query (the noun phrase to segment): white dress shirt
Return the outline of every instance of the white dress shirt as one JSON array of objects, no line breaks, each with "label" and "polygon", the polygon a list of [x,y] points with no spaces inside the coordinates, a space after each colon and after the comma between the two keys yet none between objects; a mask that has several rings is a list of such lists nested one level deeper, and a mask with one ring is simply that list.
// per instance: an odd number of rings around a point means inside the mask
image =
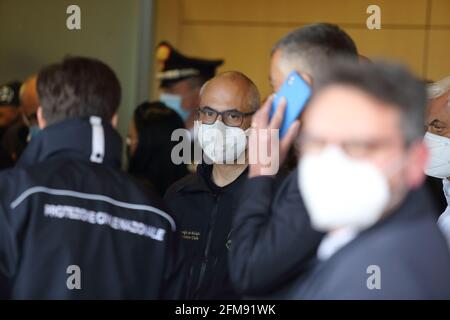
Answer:
[{"label": "white dress shirt", "polygon": [[322,261],[327,260],[340,249],[346,245],[356,237],[358,233],[353,229],[347,228],[344,228],[328,233],[322,240],[318,248],[317,253],[317,258]]},{"label": "white dress shirt", "polygon": [[441,215],[438,220],[438,225],[445,236],[447,240],[447,242],[450,248],[450,181],[447,179],[443,179],[443,188],[444,194],[446,198],[447,203],[447,207],[446,209]]}]

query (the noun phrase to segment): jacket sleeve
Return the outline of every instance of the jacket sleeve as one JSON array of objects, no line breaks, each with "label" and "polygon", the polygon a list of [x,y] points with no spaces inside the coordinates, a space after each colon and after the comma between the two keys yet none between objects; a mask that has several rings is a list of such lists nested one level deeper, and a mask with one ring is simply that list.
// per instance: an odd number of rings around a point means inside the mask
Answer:
[{"label": "jacket sleeve", "polygon": [[1,201],[0,204],[0,300],[3,299],[8,298],[9,293],[10,281],[14,276],[18,253],[14,233],[11,222],[8,215],[8,210]]},{"label": "jacket sleeve", "polygon": [[179,237],[177,233],[173,232],[171,235],[170,240],[168,245],[169,249],[169,252],[167,260],[166,270],[164,275],[163,286],[161,295],[161,299],[168,300],[178,300],[184,298],[184,294],[186,290],[185,285],[185,281],[187,274],[185,259],[185,252],[183,251],[182,242],[177,238]]},{"label": "jacket sleeve", "polygon": [[164,279],[164,286],[162,295],[162,299],[167,300],[175,300],[186,299],[185,295],[187,290],[186,285],[186,280],[188,272],[188,257],[185,250],[183,241],[181,241],[179,232],[180,220],[173,210],[172,202],[176,195],[176,192],[180,187],[178,183],[176,182],[167,190],[164,196],[164,201],[168,209],[167,212],[171,215],[175,222],[177,227],[176,231],[171,233],[169,245],[169,253],[167,267]]},{"label": "jacket sleeve", "polygon": [[311,228],[308,216],[297,186],[297,171],[293,171],[283,182],[276,191],[276,180],[271,177],[259,177],[247,179],[243,192],[242,200],[235,217],[233,225],[234,230],[233,241],[230,252],[230,274],[235,288],[244,295],[256,296],[269,293],[284,286],[288,280],[297,275],[304,269],[307,263],[315,252],[323,235]]}]

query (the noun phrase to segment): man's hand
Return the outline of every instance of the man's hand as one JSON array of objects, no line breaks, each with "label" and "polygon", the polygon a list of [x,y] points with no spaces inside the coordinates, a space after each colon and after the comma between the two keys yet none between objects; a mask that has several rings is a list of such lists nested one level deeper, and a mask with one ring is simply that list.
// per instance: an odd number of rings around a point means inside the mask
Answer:
[{"label": "man's hand", "polygon": [[[279,129],[283,120],[286,107],[286,100],[282,98],[272,118],[269,123],[269,114],[274,96],[271,95],[253,117],[252,122],[252,128],[249,140],[249,177],[254,177],[262,175],[275,175],[278,171],[280,166],[284,161],[297,135],[301,123],[297,120],[292,124],[281,141],[279,141]],[[261,147],[266,149],[264,157],[261,156]]]}]

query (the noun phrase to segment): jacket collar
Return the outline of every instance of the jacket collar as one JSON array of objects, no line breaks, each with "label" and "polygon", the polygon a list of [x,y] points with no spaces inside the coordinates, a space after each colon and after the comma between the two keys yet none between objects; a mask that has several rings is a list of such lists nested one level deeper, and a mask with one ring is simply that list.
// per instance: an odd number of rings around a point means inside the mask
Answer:
[{"label": "jacket collar", "polygon": [[348,229],[344,229],[340,230],[340,234],[336,234],[332,236],[326,235],[322,240],[317,250],[317,256],[318,260],[323,261],[332,260],[335,256],[339,256],[340,250],[345,251],[360,243],[362,239],[377,233],[381,230],[391,229],[399,230],[411,222],[423,219],[433,219],[434,215],[432,214],[434,209],[428,194],[423,187],[416,190],[410,191],[399,207],[391,212],[371,227],[358,233],[354,230]]},{"label": "jacket collar", "polygon": [[425,216],[431,217],[435,216],[433,203],[432,202],[427,191],[424,186],[423,186],[418,189],[410,191],[402,202],[400,206],[395,209],[371,228],[367,230],[369,231],[372,229],[377,229],[387,224],[400,224],[417,219],[421,219]]},{"label": "jacket collar", "polygon": [[120,167],[121,163],[122,145],[122,139],[116,130],[108,123],[103,123],[99,117],[93,117],[86,118],[74,118],[66,120],[50,125],[36,135],[30,142],[18,161],[17,166],[23,167],[35,164],[53,158],[71,158],[103,164],[115,167]]},{"label": "jacket collar", "polygon": [[450,181],[446,178],[444,179],[443,180],[443,187],[444,195],[446,199],[447,203],[447,206],[450,206]]},{"label": "jacket collar", "polygon": [[228,185],[224,187],[218,187],[212,180],[212,173],[213,165],[202,163],[197,166],[196,173],[194,176],[193,174],[190,180],[183,186],[179,189],[188,192],[205,192],[210,193],[217,194],[231,190],[234,190],[246,177],[248,172],[248,168],[234,181]]}]

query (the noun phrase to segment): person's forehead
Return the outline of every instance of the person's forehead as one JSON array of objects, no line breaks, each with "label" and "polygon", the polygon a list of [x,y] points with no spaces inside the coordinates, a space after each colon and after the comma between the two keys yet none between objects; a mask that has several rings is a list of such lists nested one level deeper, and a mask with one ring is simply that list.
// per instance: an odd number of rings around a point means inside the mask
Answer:
[{"label": "person's forehead", "polygon": [[38,95],[36,89],[36,87],[32,87],[28,85],[27,85],[21,93],[20,99],[21,101],[21,105],[26,108],[29,109],[37,108],[37,107],[39,103]]},{"label": "person's forehead", "polygon": [[271,69],[278,67],[279,61],[280,63],[281,55],[282,53],[280,49],[276,49],[273,53],[270,60],[270,65]]},{"label": "person's forehead", "polygon": [[233,81],[230,79],[216,79],[208,83],[204,89],[200,98],[201,103],[202,107],[206,105],[213,108],[218,108],[218,110],[226,109],[235,108],[239,110],[246,107],[247,103],[246,99],[249,93],[249,86],[241,81]]},{"label": "person's forehead", "polygon": [[437,98],[431,99],[429,103],[427,108],[427,112],[429,116],[431,115],[443,117],[449,117],[450,115],[449,96],[449,92],[447,92],[447,93]]},{"label": "person's forehead", "polygon": [[274,90],[277,91],[283,82],[285,76],[283,72],[280,64],[281,62],[281,57],[282,53],[280,49],[276,49],[271,58],[269,79]]},{"label": "person's forehead", "polygon": [[307,110],[304,117],[304,129],[312,133],[338,139],[353,138],[376,137],[400,132],[399,119],[400,115],[399,111],[376,99],[356,88],[336,85],[323,89],[313,100]]},{"label": "person's forehead", "polygon": [[33,97],[37,96],[37,88],[35,83],[27,83],[24,88],[23,91],[24,95],[30,98],[35,98]]},{"label": "person's forehead", "polygon": [[188,78],[180,80],[179,80],[167,87],[163,87],[162,90],[167,92],[176,93],[183,92],[191,89],[190,82],[191,80]]}]

